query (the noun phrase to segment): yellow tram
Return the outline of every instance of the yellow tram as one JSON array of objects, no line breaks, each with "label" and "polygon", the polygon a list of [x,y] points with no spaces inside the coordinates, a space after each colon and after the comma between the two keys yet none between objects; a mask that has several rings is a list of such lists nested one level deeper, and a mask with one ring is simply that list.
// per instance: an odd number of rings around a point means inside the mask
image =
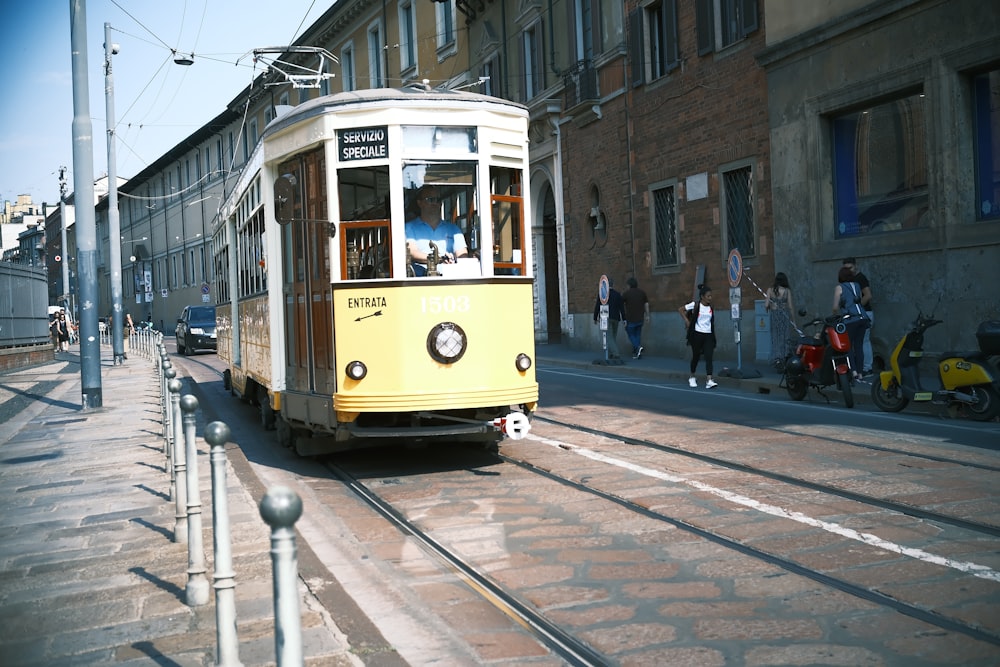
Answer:
[{"label": "yellow tram", "polygon": [[[226,384],[233,393],[259,406],[263,425],[276,428],[280,443],[308,456],[391,442],[472,441],[494,449],[503,435],[522,436],[538,398],[534,359],[532,247],[528,220],[528,113],[522,105],[473,93],[438,90],[419,85],[401,89],[373,89],[326,96],[304,103],[271,122],[221,213],[214,232],[218,352],[228,365]],[[433,239],[419,238],[430,227]]]}]

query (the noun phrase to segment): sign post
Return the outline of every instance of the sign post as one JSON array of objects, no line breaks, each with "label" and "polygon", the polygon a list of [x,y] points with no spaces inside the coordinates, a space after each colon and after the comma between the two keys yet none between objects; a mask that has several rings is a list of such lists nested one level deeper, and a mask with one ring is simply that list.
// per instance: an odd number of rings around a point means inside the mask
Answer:
[{"label": "sign post", "polygon": [[727,261],[727,275],[730,287],[730,295],[731,313],[734,324],[734,339],[737,351],[737,369],[729,374],[733,377],[742,378],[760,377],[761,373],[755,370],[744,371],[742,367],[741,340],[741,306],[742,294],[740,285],[743,275],[743,261],[740,251],[735,248],[729,254]]},{"label": "sign post", "polygon": [[604,353],[604,358],[605,364],[608,360],[607,332],[609,324],[609,308],[608,303],[610,295],[610,281],[606,275],[601,275],[599,282],[599,286],[598,297],[600,302],[599,317],[599,327],[602,337],[602,345]]}]

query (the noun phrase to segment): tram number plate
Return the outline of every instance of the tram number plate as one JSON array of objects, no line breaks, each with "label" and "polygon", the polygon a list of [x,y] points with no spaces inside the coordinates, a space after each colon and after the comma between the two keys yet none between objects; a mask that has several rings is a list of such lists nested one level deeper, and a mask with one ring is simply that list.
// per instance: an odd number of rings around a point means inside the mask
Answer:
[{"label": "tram number plate", "polygon": [[420,302],[422,312],[432,314],[464,312],[471,311],[470,298],[466,295],[446,295],[444,296],[433,296],[421,297]]}]

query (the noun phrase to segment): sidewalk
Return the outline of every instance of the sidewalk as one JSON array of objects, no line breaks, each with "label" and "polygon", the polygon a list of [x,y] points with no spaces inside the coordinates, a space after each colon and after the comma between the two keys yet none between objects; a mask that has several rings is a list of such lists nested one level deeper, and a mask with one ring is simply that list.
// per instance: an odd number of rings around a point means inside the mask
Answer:
[{"label": "sidewalk", "polygon": [[[217,647],[214,592],[208,605],[191,608],[185,604],[188,561],[188,544],[173,542],[175,503],[170,500],[161,429],[158,382],[153,361],[131,354],[126,366],[113,366],[108,348],[102,348],[101,378],[102,408],[82,413],[78,347],[67,353],[56,353],[56,362],[0,373],[0,496],[5,510],[0,518],[0,661],[5,667],[71,665],[214,665]],[[270,533],[253,499],[232,472],[239,450],[231,449],[227,480],[234,568],[237,573],[236,599],[240,661],[246,666],[275,664]],[[303,652],[309,665],[361,665],[339,629],[319,601],[301,585]],[[211,473],[206,443],[199,443],[199,473],[208,578],[212,582]]]}]

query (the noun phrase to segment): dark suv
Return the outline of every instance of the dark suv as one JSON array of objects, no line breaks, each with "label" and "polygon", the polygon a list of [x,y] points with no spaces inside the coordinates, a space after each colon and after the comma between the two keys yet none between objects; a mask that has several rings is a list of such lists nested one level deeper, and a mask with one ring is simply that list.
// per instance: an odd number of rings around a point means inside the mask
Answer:
[{"label": "dark suv", "polygon": [[175,329],[177,352],[188,356],[199,350],[206,350],[217,351],[215,308],[210,306],[191,306],[185,307],[177,321],[178,323]]}]

